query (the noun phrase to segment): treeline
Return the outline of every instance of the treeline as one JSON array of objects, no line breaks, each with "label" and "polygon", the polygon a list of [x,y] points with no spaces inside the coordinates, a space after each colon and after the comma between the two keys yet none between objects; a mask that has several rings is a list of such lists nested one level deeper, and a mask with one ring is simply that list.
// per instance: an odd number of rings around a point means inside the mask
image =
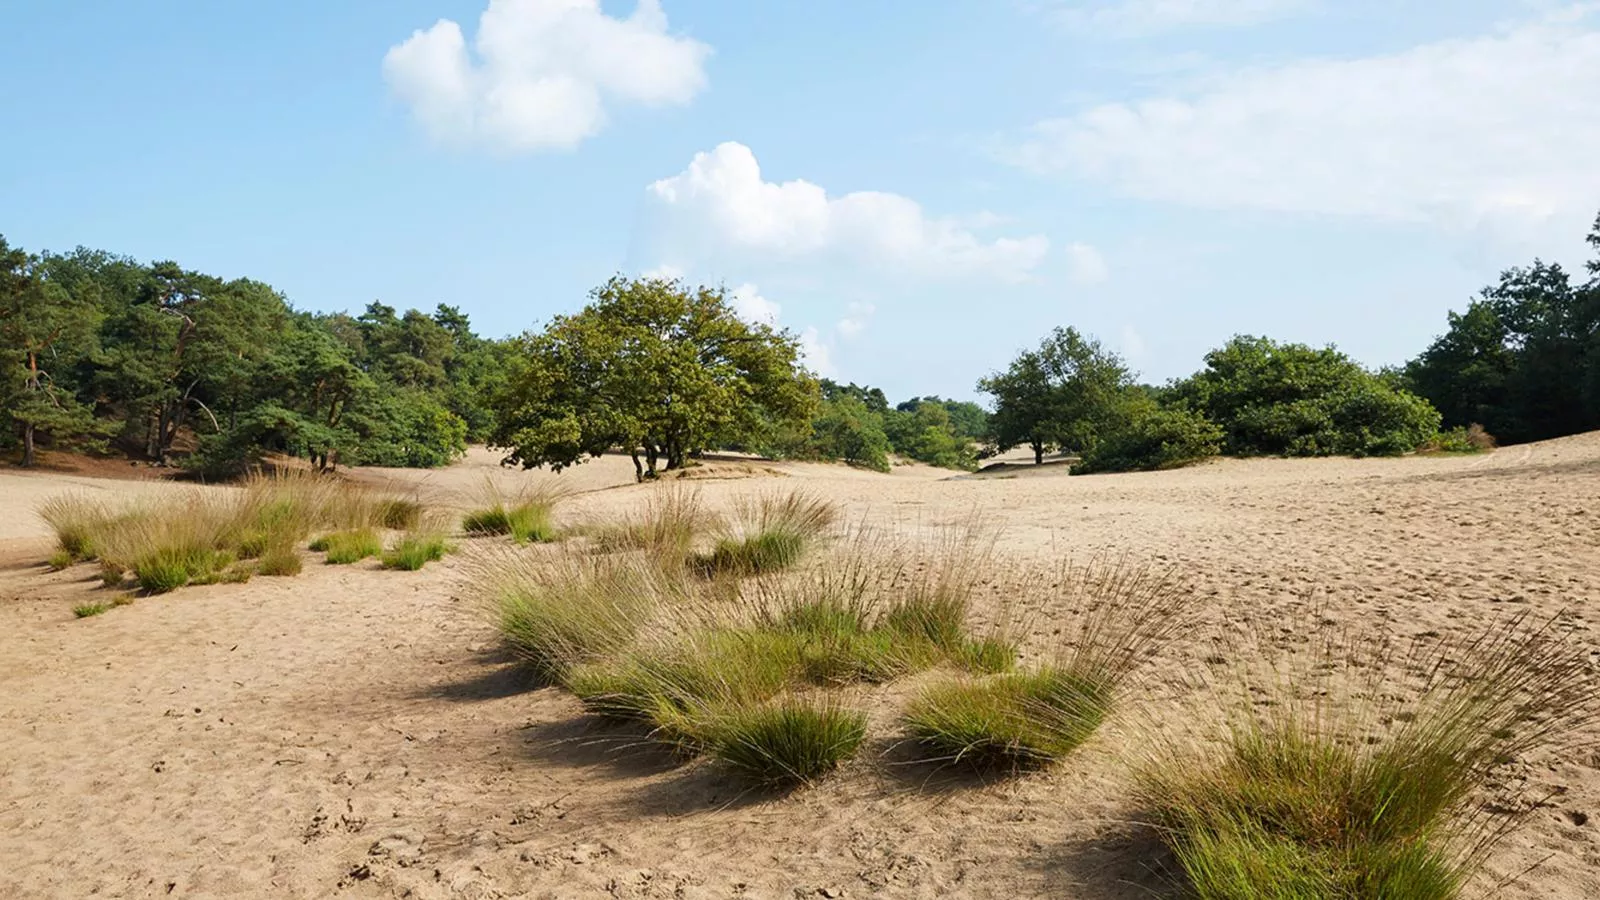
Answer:
[{"label": "treeline", "polygon": [[0,344],[6,376],[0,392],[0,448],[19,453],[23,465],[32,465],[40,448],[119,452],[160,463],[177,462],[206,474],[223,475],[240,471],[267,452],[289,453],[329,465],[435,466],[461,454],[468,440],[484,440],[494,421],[487,400],[503,380],[508,344],[479,338],[459,309],[442,305],[433,313],[405,312],[373,302],[360,316],[298,312],[271,286],[247,279],[224,280],[165,262],[147,264],[83,247],[67,254],[29,254],[0,240]]},{"label": "treeline", "polygon": [[[482,339],[458,309],[441,304],[431,315],[372,303],[359,316],[298,312],[271,286],[245,279],[223,280],[165,262],[148,265],[97,251],[31,255],[0,242],[0,352],[4,352],[0,445],[31,465],[40,446],[122,452],[215,475],[237,472],[271,451],[331,464],[431,466],[446,464],[474,440],[505,450],[507,463],[561,468],[614,449],[630,454],[641,479],[683,466],[708,449],[745,450],[781,458],[839,460],[886,472],[895,456],[954,469],[973,469],[984,456],[1016,448],[1075,456],[1074,473],[1166,468],[1220,455],[1394,455],[1422,449],[1474,451],[1498,439],[1519,443],[1600,428],[1600,258],[1588,264],[1584,282],[1542,261],[1503,273],[1412,363],[1392,370],[1369,371],[1337,350],[1240,335],[1207,355],[1202,371],[1163,386],[1140,384],[1124,360],[1075,328],[1059,328],[977,385],[994,402],[992,414],[972,402],[920,396],[892,406],[879,388],[816,379],[805,367],[793,333],[739,319],[722,290],[655,279],[615,278],[595,290],[586,308],[512,340]],[[1588,239],[1600,257],[1599,219]]]}]

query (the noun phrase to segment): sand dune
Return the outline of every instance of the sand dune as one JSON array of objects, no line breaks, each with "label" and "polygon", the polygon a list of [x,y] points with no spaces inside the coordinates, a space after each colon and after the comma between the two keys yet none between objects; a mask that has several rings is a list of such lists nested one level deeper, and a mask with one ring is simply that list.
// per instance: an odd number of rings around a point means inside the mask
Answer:
[{"label": "sand dune", "polygon": [[[131,496],[166,485],[0,472],[0,888],[5,897],[971,897],[1142,898],[1173,894],[1151,863],[1159,854],[1133,825],[1114,728],[1059,770],[1015,782],[950,790],[914,783],[864,759],[838,779],[771,803],[743,796],[709,767],[679,767],[591,732],[574,701],[554,690],[530,691],[461,590],[462,557],[413,573],[312,565],[298,578],[190,588],[77,622],[70,608],[100,593],[88,567],[46,573],[49,533],[31,512],[41,498],[70,489]],[[1232,460],[1176,472],[1071,478],[1058,468],[965,479],[918,466],[885,476],[820,465],[717,461],[696,478],[709,502],[796,484],[838,499],[851,517],[918,534],[977,516],[1004,525],[1003,553],[1019,560],[1117,551],[1181,566],[1204,597],[1206,618],[1291,628],[1312,604],[1347,627],[1405,635],[1478,627],[1508,610],[1573,611],[1590,625],[1600,612],[1600,433],[1466,457],[1365,460]],[[1495,853],[1484,883],[1521,875],[1494,896],[1572,900],[1600,896],[1600,750],[1528,759],[1521,774],[1553,798]],[[507,488],[557,477],[574,492],[565,516],[612,518],[643,498],[626,458],[606,458],[560,475],[503,471],[478,450],[461,464],[436,473],[364,469],[357,478],[412,487],[435,505],[465,507],[487,477]]]}]

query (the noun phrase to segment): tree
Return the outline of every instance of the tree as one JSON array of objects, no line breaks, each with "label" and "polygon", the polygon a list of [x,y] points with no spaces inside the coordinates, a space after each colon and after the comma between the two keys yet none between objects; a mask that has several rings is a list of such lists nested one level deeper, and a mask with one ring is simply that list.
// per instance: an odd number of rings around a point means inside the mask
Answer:
[{"label": "tree", "polygon": [[816,408],[818,386],[799,364],[798,340],[790,333],[743,321],[733,312],[723,289],[690,289],[678,282],[659,279],[631,280],[617,276],[595,291],[589,306],[574,316],[557,316],[543,333],[525,335],[513,356],[513,370],[495,405],[498,422],[490,443],[510,451],[505,459],[529,467],[548,465],[558,470],[618,446],[630,452],[639,478],[654,477],[659,465],[668,470],[682,467],[689,456],[707,448],[751,441],[780,423],[807,423]]},{"label": "tree", "polygon": [[1091,449],[1102,433],[1116,425],[1123,395],[1134,385],[1133,376],[1119,356],[1103,348],[1101,344],[1069,327],[1054,329],[1035,350],[1021,352],[1005,373],[997,373],[978,382],[979,391],[995,397],[996,409],[990,421],[995,443],[1001,452],[1024,443],[1032,448],[1036,463],[1041,463],[1047,449],[1058,448],[1081,453]]},{"label": "tree", "polygon": [[0,412],[22,445],[21,465],[28,467],[35,465],[39,434],[49,434],[57,444],[95,444],[98,431],[90,406],[81,403],[73,390],[53,373],[58,362],[64,369],[77,359],[88,354],[100,316],[92,299],[45,278],[38,259],[11,247],[0,236],[0,362],[3,380],[0,384]]}]

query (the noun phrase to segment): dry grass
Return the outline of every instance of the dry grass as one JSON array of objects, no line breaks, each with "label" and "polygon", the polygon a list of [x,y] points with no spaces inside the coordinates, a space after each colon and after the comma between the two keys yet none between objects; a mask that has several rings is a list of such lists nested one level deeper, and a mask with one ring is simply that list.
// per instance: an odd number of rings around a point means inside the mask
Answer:
[{"label": "dry grass", "polygon": [[560,486],[548,482],[535,487],[527,488],[512,496],[506,496],[492,480],[485,479],[479,507],[462,518],[462,528],[469,536],[509,536],[518,543],[541,543],[557,540],[559,536],[554,517],[555,508],[565,498],[565,492]]},{"label": "dry grass", "polygon": [[299,571],[295,547],[317,528],[359,532],[413,519],[418,509],[415,501],[387,496],[341,480],[298,470],[250,476],[235,490],[176,489],[160,498],[112,508],[86,497],[70,495],[46,500],[39,512],[56,533],[58,548],[53,561],[98,559],[107,585],[119,585],[130,571],[140,588],[152,593],[166,592],[189,584],[244,580],[256,569],[240,564],[241,560],[263,559],[258,567],[274,575]]},{"label": "dry grass", "polygon": [[618,524],[590,528],[596,547],[603,552],[641,552],[651,557],[663,568],[683,568],[693,559],[700,539],[718,527],[721,520],[706,508],[697,488],[679,481],[661,483],[651,487],[642,511]]},{"label": "dry grass", "polygon": [[719,538],[711,552],[697,557],[694,565],[706,574],[740,577],[775,573],[794,567],[808,550],[823,538],[838,520],[838,505],[802,491],[792,491],[785,494],[770,494],[739,500],[734,517],[735,527]]},{"label": "dry grass", "polygon": [[1239,697],[1219,713],[1199,713],[1223,725],[1210,741],[1168,739],[1157,743],[1141,768],[1140,792],[1198,896],[1207,898],[1356,897],[1438,900],[1457,897],[1492,848],[1519,818],[1489,819],[1484,801],[1496,795],[1498,809],[1531,809],[1535,804],[1495,777],[1498,770],[1532,750],[1561,742],[1600,713],[1600,678],[1562,617],[1540,622],[1521,617],[1475,634],[1400,648],[1386,642],[1328,636],[1290,672],[1239,670],[1221,684]]}]

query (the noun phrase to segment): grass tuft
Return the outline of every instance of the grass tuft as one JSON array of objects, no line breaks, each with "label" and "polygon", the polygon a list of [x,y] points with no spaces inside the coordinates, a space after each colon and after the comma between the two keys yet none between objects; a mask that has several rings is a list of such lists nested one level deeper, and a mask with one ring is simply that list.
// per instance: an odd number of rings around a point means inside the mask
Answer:
[{"label": "grass tuft", "polygon": [[442,559],[449,549],[445,534],[435,530],[415,530],[405,534],[387,551],[382,554],[382,563],[385,568],[412,571],[421,570],[427,563]]},{"label": "grass tuft", "polygon": [[642,552],[664,569],[681,568],[695,561],[696,546],[702,536],[717,526],[719,520],[705,508],[697,489],[680,482],[660,483],[650,488],[643,510],[621,523],[592,529],[593,538],[598,549],[608,553],[631,551]]},{"label": "grass tuft", "polygon": [[301,555],[292,545],[270,548],[258,558],[256,571],[259,575],[271,577],[283,577],[297,575],[302,571],[303,565]]},{"label": "grass tuft", "polygon": [[935,759],[982,770],[1018,770],[1043,766],[1064,758],[1092,735],[1110,712],[1110,690],[1062,670],[1047,668],[1034,672],[1002,675],[982,681],[949,683],[931,687],[913,701],[905,716],[907,731]]},{"label": "grass tuft", "polygon": [[784,789],[810,783],[835,770],[841,763],[855,755],[866,736],[867,717],[863,712],[848,708],[834,698],[787,696],[766,703],[737,705],[717,710],[701,728],[711,756],[759,787],[771,789]]},{"label": "grass tuft", "polygon": [[313,543],[311,549],[325,551],[325,563],[332,565],[352,564],[367,558],[380,556],[383,551],[382,542],[376,531],[369,527],[331,533]]},{"label": "grass tuft", "polygon": [[563,497],[563,491],[549,484],[527,489],[510,498],[502,494],[492,481],[486,480],[483,489],[484,505],[463,517],[462,528],[468,534],[474,536],[489,536],[508,535],[519,543],[536,543],[551,542],[559,539],[559,532],[554,523],[554,510]]},{"label": "grass tuft", "polygon": [[70,567],[76,563],[77,559],[68,551],[64,549],[57,549],[47,560],[47,564],[52,571],[59,571]]},{"label": "grass tuft", "polygon": [[112,604],[104,602],[94,602],[76,606],[72,609],[76,618],[82,619],[100,615],[112,608]]},{"label": "grass tuft", "polygon": [[[1595,720],[1600,679],[1559,617],[1538,625],[1519,618],[1468,638],[1450,638],[1397,654],[1391,645],[1336,642],[1324,646],[1309,669],[1309,683],[1243,679],[1239,708],[1225,714],[1226,735],[1206,749],[1160,746],[1140,774],[1140,792],[1198,896],[1209,898],[1382,897],[1403,900],[1447,900],[1458,896],[1489,851],[1519,818],[1488,821],[1480,798],[1501,791],[1497,806],[1535,809],[1495,774],[1502,766]],[[1371,682],[1349,686],[1350,676]]]},{"label": "grass tuft", "polygon": [[708,575],[731,575],[737,577],[769,574],[789,569],[798,563],[808,548],[821,539],[838,519],[837,505],[800,491],[795,491],[784,495],[769,495],[741,502],[736,515],[741,530],[718,540],[712,552],[695,558],[695,567]]}]

